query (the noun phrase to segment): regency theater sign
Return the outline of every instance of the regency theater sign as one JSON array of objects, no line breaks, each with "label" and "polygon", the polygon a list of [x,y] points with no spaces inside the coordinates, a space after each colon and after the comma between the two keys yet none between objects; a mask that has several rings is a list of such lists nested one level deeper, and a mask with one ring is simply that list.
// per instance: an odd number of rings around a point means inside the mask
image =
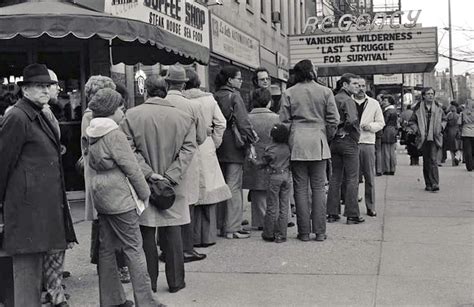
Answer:
[{"label": "regency theater sign", "polygon": [[437,48],[437,27],[421,27],[415,23],[419,16],[419,12],[414,17],[410,17],[406,23],[395,23],[393,17],[383,16],[387,22],[383,23],[375,19],[371,20],[367,14],[358,17],[342,16],[336,27],[328,27],[328,23],[332,21],[334,26],[335,21],[328,18],[315,20],[310,18],[307,21],[304,35],[290,36],[290,66],[294,66],[299,61],[303,59],[310,59],[318,68],[318,75],[323,76],[340,75],[346,72],[350,72],[363,75],[424,72],[432,70],[438,61]]}]

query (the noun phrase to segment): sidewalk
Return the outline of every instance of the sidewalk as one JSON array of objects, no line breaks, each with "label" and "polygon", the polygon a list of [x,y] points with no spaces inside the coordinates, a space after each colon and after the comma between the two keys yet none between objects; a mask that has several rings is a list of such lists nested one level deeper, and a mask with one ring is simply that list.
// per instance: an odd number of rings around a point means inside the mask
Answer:
[{"label": "sidewalk", "polygon": [[[449,160],[440,170],[441,192],[435,193],[425,192],[421,167],[409,167],[407,154],[399,153],[398,169],[395,176],[376,177],[377,218],[365,216],[365,204],[360,202],[361,212],[366,219],[365,223],[358,225],[345,225],[345,219],[327,226],[328,239],[324,242],[301,242],[296,239],[296,227],[289,229],[288,242],[283,244],[267,243],[260,238],[260,232],[252,232],[252,238],[244,240],[229,240],[220,238],[215,246],[198,250],[208,255],[207,260],[186,264],[186,288],[175,294],[169,294],[163,271],[165,265],[160,262],[160,275],[158,283],[158,298],[168,306],[317,306],[348,305],[371,306],[396,305],[441,305],[472,306],[474,302],[474,174],[466,171],[463,165],[451,168]],[[70,306],[98,306],[98,280],[95,267],[89,263],[90,222],[76,223],[76,229],[81,244],[66,254],[66,267],[73,275],[65,281],[67,291],[71,295]],[[126,287],[128,299],[134,298],[129,283]],[[79,206],[73,209],[75,217],[81,219]],[[247,206],[246,212],[247,218],[250,210]]]}]

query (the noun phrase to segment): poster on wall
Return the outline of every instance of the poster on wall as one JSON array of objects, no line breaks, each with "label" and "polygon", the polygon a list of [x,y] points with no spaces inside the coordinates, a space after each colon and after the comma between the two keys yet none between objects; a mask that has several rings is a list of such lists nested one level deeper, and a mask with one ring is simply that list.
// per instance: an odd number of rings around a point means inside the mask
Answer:
[{"label": "poster on wall", "polygon": [[437,46],[437,27],[421,27],[417,26],[412,28],[406,28],[402,27],[395,29],[388,27],[373,30],[361,31],[354,29],[344,32],[335,32],[319,34],[290,36],[290,51],[291,67],[303,59],[310,59],[318,68],[318,74],[323,76],[340,75],[345,72],[350,72],[358,74],[382,74],[423,72],[432,70],[438,61]]},{"label": "poster on wall", "polygon": [[260,66],[260,42],[256,39],[234,27],[223,20],[211,14],[211,51],[232,60],[253,68],[256,68]]},{"label": "poster on wall", "polygon": [[193,0],[169,1],[143,0],[131,0],[127,1],[109,0],[105,0],[105,4],[104,11],[112,15],[141,21],[150,24],[196,44],[208,48],[210,47],[209,32],[209,16],[207,8]]}]

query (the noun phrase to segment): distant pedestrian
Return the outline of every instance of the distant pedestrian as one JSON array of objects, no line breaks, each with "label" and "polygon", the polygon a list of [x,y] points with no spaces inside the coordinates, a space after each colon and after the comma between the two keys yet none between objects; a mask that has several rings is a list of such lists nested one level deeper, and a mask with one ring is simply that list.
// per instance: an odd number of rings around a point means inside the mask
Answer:
[{"label": "distant pedestrian", "polygon": [[122,121],[124,114],[120,108],[123,103],[121,94],[111,89],[101,89],[94,96],[88,106],[94,116],[86,130],[89,145],[87,146],[89,165],[96,172],[90,177],[92,195],[95,207],[98,213],[100,246],[99,251],[99,289],[101,306],[129,306],[132,302],[127,300],[121,283],[116,261],[115,250],[121,250],[125,255],[125,261],[130,271],[131,279],[136,306],[157,306],[161,305],[153,296],[147,271],[145,256],[142,247],[142,240],[138,222],[140,215],[145,208],[144,203],[150,195],[150,190],[136,158],[127,140],[126,136],[119,128],[118,124]]},{"label": "distant pedestrian", "polygon": [[220,147],[223,135],[226,128],[226,121],[217,103],[212,94],[201,90],[199,77],[193,69],[189,68],[186,71],[186,76],[189,80],[186,83],[186,89],[183,93],[186,98],[196,102],[201,106],[203,121],[208,131],[206,140],[199,146],[198,155],[200,178],[200,185],[199,198],[198,202],[194,208],[193,225],[194,238],[193,241],[195,247],[207,247],[215,244],[217,237],[216,212],[217,203],[224,201],[231,198],[231,192],[225,181],[217,159],[216,148]]},{"label": "distant pedestrian", "polygon": [[443,144],[443,131],[446,124],[444,112],[439,103],[435,101],[435,90],[429,87],[422,90],[422,101],[414,107],[412,117],[409,122],[409,133],[415,135],[416,139],[417,148],[423,151],[423,172],[426,191],[439,191],[438,154]]},{"label": "distant pedestrian", "polygon": [[[294,70],[296,84],[284,92],[281,99],[280,119],[282,123],[288,126],[290,130],[289,143],[291,151],[291,165],[293,178],[296,208],[298,233],[297,238],[302,241],[310,241],[310,233],[316,233],[316,241],[324,241],[326,237],[326,196],[325,189],[327,160],[332,157],[328,142],[333,136],[339,121],[339,115],[331,90],[315,82],[316,71],[311,61],[307,60],[302,60],[295,65]],[[311,200],[309,196],[309,186],[311,190]]]},{"label": "distant pedestrian", "polygon": [[394,175],[396,170],[397,161],[396,156],[396,152],[398,129],[398,116],[397,111],[395,107],[395,101],[393,97],[389,95],[385,95],[381,106],[383,113],[385,124],[383,131],[381,142],[382,142],[382,173],[385,175]]},{"label": "distant pedestrian", "polygon": [[258,166],[265,169],[268,177],[269,184],[266,197],[266,209],[263,227],[262,238],[267,241],[273,241],[277,243],[284,243],[287,239],[287,233],[288,211],[290,199],[290,184],[291,186],[290,160],[291,152],[288,144],[289,130],[284,124],[277,124],[272,128],[270,134],[273,141],[265,149],[260,163],[256,162]]},{"label": "distant pedestrian", "polygon": [[[257,141],[243,101],[239,91],[242,84],[242,75],[239,69],[233,66],[227,66],[222,68],[216,77],[215,84],[217,91],[214,96],[223,114],[227,121],[227,125],[224,134],[222,144],[217,150],[217,154],[222,171],[227,184],[231,190],[233,197],[217,207],[218,217],[217,223],[222,235],[229,239],[242,239],[250,237],[250,232],[243,230],[241,225],[243,218],[242,182],[243,166],[246,153],[249,146]],[[244,144],[243,146],[236,143],[236,135],[232,128],[233,124],[237,128]]]},{"label": "distant pedestrian", "polygon": [[466,165],[466,169],[470,172],[474,170],[474,100],[468,100],[466,104],[465,108],[461,113],[459,121],[461,128],[461,135],[463,143],[463,151],[464,161]]},{"label": "distant pedestrian", "polygon": [[460,129],[459,120],[460,115],[457,112],[456,106],[453,105],[449,106],[449,111],[446,117],[447,122],[445,132],[445,145],[446,149],[450,152],[452,162],[452,166],[457,166],[460,161],[457,156],[458,152],[460,149],[460,143],[461,133]]}]

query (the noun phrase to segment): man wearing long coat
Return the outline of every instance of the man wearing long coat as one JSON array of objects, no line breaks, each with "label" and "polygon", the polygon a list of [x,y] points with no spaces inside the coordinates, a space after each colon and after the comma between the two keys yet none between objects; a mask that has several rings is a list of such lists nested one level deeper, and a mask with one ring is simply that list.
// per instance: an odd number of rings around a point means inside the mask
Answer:
[{"label": "man wearing long coat", "polygon": [[167,210],[159,210],[151,205],[145,209],[140,218],[144,249],[147,261],[148,270],[155,292],[158,273],[158,257],[155,236],[156,227],[160,228],[160,240],[163,234],[164,242],[160,241],[165,256],[165,270],[170,292],[175,292],[185,287],[184,276],[184,263],[183,246],[180,225],[190,224],[190,216],[186,186],[181,184],[186,172],[197,149],[195,123],[191,116],[175,107],[165,99],[167,86],[164,79],[153,76],[148,78],[146,83],[148,99],[141,105],[127,111],[125,118],[120,126],[129,139],[132,147],[136,150],[138,160],[147,180],[163,177],[175,186],[176,199],[173,205]]},{"label": "man wearing long coat", "polygon": [[40,302],[43,271],[43,265],[55,251],[64,251],[69,243],[77,242],[67,201],[64,182],[64,175],[61,163],[61,149],[58,131],[43,109],[50,99],[49,85],[56,83],[50,78],[47,68],[43,65],[33,64],[24,69],[24,81],[20,84],[24,97],[17,102],[4,118],[0,128],[0,203],[3,203],[5,229],[4,234],[3,249],[12,256],[14,267],[23,269],[22,274],[14,274],[15,284],[23,286],[19,291],[15,288],[14,306],[28,306],[32,300]]}]

